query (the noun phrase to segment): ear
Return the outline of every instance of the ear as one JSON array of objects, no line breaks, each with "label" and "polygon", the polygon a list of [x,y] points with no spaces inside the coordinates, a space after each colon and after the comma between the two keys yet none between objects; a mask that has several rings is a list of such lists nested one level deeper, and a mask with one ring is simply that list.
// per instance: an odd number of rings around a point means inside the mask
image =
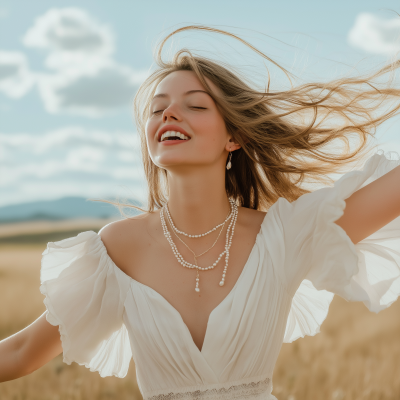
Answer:
[{"label": "ear", "polygon": [[231,137],[225,147],[225,148],[228,152],[237,150],[241,148],[240,144],[236,142],[235,141],[232,137]]}]

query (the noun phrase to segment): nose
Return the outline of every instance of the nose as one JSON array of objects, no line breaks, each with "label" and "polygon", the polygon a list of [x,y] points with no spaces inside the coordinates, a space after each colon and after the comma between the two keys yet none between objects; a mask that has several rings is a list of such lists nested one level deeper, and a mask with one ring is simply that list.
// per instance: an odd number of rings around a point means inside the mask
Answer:
[{"label": "nose", "polygon": [[181,119],[178,110],[176,106],[171,104],[171,105],[164,110],[163,115],[163,121],[164,123],[172,121],[180,121]]}]

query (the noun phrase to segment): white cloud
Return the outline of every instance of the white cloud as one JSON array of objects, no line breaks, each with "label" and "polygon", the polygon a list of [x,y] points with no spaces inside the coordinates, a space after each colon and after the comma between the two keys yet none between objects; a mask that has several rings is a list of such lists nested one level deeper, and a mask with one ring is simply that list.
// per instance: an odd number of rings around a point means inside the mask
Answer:
[{"label": "white cloud", "polygon": [[28,30],[23,39],[23,43],[27,46],[50,50],[50,55],[47,59],[46,64],[48,67],[59,68],[63,66],[60,61],[77,58],[81,56],[109,56],[114,51],[114,41],[112,32],[110,28],[96,21],[82,9],[76,8],[64,8],[62,9],[50,9],[43,15],[37,18],[32,28]]},{"label": "white cloud", "polygon": [[66,165],[78,170],[90,172],[95,172],[99,165],[105,158],[105,150],[98,149],[92,147],[86,146],[82,146],[76,150],[70,151],[66,158]]},{"label": "white cloud", "polygon": [[40,135],[24,134],[0,134],[0,190],[1,194],[0,205],[12,202],[20,202],[71,195],[77,195],[89,197],[106,196],[117,196],[121,188],[126,188],[129,194],[143,200],[145,199],[146,189],[141,161],[138,135],[132,132],[115,132],[85,129],[78,127],[68,127]]},{"label": "white cloud", "polygon": [[49,113],[57,113],[64,112],[78,114],[93,117],[99,117],[118,108],[130,105],[135,92],[143,78],[143,74],[137,73],[128,67],[120,65],[110,60],[97,60],[97,64],[95,63],[79,68],[72,67],[60,71],[56,74],[52,75],[43,75],[39,80],[39,90],[46,109]]},{"label": "white cloud", "polygon": [[363,50],[370,53],[386,55],[392,55],[400,50],[400,18],[398,17],[391,19],[383,19],[372,14],[368,13],[360,13],[357,17],[354,25],[350,31],[349,30],[348,39],[350,44]]},{"label": "white cloud", "polygon": [[96,21],[87,13],[83,10],[78,8],[65,8],[61,9],[50,9],[43,15],[37,18],[32,28],[29,29],[23,39],[25,46],[40,48],[50,51],[44,63],[49,68],[55,70],[53,74],[45,73],[41,74],[38,80],[40,94],[46,110],[50,113],[65,113],[82,115],[90,117],[99,117],[123,107],[129,106],[136,90],[145,77],[145,73],[135,71],[129,67],[117,63],[111,57],[114,50],[114,38],[110,28]]},{"label": "white cloud", "polygon": [[26,94],[30,89],[34,83],[34,74],[29,70],[28,63],[24,54],[19,52],[4,51],[0,51],[0,91],[12,98],[19,98]]},{"label": "white cloud", "polygon": [[33,25],[24,36],[23,43],[27,46],[47,50],[45,64],[52,72],[33,73],[29,69],[27,59],[23,53],[0,51],[0,91],[11,97],[18,98],[26,94],[36,82],[45,110],[53,114],[65,113],[93,117],[101,117],[122,108],[131,106],[135,92],[140,84],[146,78],[147,72],[133,70],[130,66],[121,65],[111,58],[114,48],[114,38],[110,28],[96,21],[84,10],[77,8],[64,8],[60,9],[51,9],[37,19]]},{"label": "white cloud", "polygon": [[[385,153],[388,152],[393,152],[398,154],[399,156],[400,154],[400,141],[384,141],[386,142],[381,142],[377,148],[377,150],[379,149],[384,151]],[[395,155],[394,155],[395,157],[397,156]]]},{"label": "white cloud", "polygon": [[0,134],[0,149],[9,150],[10,152],[26,150],[35,155],[46,156],[50,155],[57,149],[67,150],[68,149],[75,149],[81,147],[87,147],[105,149],[109,150],[113,152],[126,151],[132,154],[139,153],[139,138],[137,134],[132,132],[128,132],[114,131],[115,132],[88,129],[73,126],[59,129],[40,135],[28,134],[24,133],[18,134]]}]

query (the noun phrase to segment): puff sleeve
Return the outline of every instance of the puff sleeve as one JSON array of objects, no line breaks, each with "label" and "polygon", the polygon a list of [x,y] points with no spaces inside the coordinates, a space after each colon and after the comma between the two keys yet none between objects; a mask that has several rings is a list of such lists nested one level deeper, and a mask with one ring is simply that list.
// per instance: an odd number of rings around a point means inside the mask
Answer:
[{"label": "puff sleeve", "polygon": [[114,375],[121,378],[126,376],[132,355],[127,331],[123,321],[124,304],[129,285],[122,272],[117,269],[108,256],[104,245],[99,235],[92,231],[87,231],[76,236],[57,242],[50,242],[42,255],[40,292],[45,295],[46,315],[47,321],[54,326],[58,325],[62,342],[64,363],[69,364],[73,361],[88,368],[92,371],[98,371],[102,377]]},{"label": "puff sleeve", "polygon": [[292,203],[282,198],[273,205],[273,211],[280,224],[281,234],[285,249],[284,276],[288,290],[293,296],[292,304],[287,323],[284,342],[290,342],[306,335],[315,335],[326,316],[334,293],[349,301],[361,301],[372,311],[376,313],[390,306],[400,296],[400,216],[373,234],[355,245],[341,227],[335,223],[343,214],[346,205],[345,200],[353,193],[400,165],[400,159],[390,159],[383,154],[377,153],[368,159],[363,169],[347,172],[331,187],[327,187],[304,195]]}]

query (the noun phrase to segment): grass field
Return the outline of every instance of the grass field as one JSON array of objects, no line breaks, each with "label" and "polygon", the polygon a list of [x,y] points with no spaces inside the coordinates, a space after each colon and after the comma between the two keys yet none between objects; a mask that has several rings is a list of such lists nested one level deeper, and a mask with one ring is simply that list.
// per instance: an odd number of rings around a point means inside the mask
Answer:
[{"label": "grass field", "polygon": [[[348,303],[335,295],[329,314],[318,335],[298,340],[291,344],[284,344],[275,369],[273,381],[274,387],[273,394],[280,400],[400,400],[400,300],[379,314],[370,313],[362,303]],[[13,240],[0,240],[0,340],[29,325],[44,312],[43,297],[39,291],[39,275],[41,254],[45,248],[45,241],[71,236],[74,229],[67,228],[60,234],[42,232],[33,245],[27,237],[33,233],[16,233]],[[63,364],[61,355],[31,375],[16,380],[0,384],[0,400],[132,400],[141,399],[135,377],[135,368],[132,362],[128,375],[123,379],[111,377],[103,378],[74,363],[70,366]],[[91,229],[97,231],[99,226],[84,229],[80,226],[79,231]]]}]

